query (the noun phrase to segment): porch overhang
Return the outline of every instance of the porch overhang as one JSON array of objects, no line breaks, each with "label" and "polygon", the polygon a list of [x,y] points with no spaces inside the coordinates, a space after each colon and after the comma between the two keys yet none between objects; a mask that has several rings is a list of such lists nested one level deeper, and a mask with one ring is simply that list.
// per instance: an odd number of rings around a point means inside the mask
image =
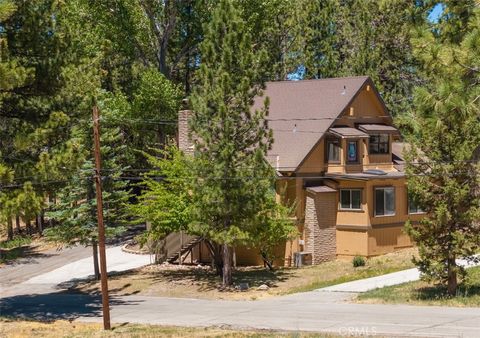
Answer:
[{"label": "porch overhang", "polygon": [[349,127],[335,127],[329,129],[328,132],[338,137],[345,139],[356,138],[354,139],[361,138],[369,138],[368,134],[358,129]]},{"label": "porch overhang", "polygon": [[358,129],[368,134],[400,134],[398,130],[394,127],[389,125],[373,124],[360,124],[359,126],[358,124]]}]

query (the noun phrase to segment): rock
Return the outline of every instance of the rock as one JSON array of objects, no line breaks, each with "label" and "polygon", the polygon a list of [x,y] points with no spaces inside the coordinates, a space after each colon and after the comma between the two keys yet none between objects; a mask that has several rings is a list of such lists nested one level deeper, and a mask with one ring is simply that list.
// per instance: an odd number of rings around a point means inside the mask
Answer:
[{"label": "rock", "polygon": [[257,289],[257,290],[262,291],[267,291],[269,288],[269,286],[265,284],[260,285]]},{"label": "rock", "polygon": [[249,284],[247,283],[240,283],[239,286],[239,290],[241,291],[245,291],[249,289]]}]

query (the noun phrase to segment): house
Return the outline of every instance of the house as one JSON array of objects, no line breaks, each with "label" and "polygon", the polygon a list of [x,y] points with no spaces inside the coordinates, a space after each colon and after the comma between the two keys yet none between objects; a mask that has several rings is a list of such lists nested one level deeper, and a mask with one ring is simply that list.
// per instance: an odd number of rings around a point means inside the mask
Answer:
[{"label": "house", "polygon": [[[393,120],[372,80],[365,76],[312,80],[268,82],[263,96],[256,99],[254,107],[260,107],[266,95],[270,98],[269,125],[273,129],[274,142],[267,159],[276,170],[278,177],[276,185],[277,199],[283,203],[296,203],[296,222],[301,235],[281,248],[284,264],[290,265],[296,252],[307,253],[314,265],[340,257],[360,255],[368,257],[391,252],[397,249],[412,246],[411,240],[403,231],[404,224],[409,219],[415,223],[421,219],[422,213],[408,197],[405,174],[403,170],[402,149],[399,132],[393,125]],[[179,147],[188,152],[193,151],[188,136],[188,111],[181,111],[179,117]],[[253,249],[237,248],[237,262],[245,264],[259,263],[258,256]]]}]

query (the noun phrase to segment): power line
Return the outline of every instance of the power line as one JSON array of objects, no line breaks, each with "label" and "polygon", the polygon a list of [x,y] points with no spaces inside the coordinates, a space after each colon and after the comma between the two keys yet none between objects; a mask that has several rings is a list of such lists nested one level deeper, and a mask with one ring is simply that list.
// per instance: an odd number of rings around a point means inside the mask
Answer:
[{"label": "power line", "polygon": [[[130,122],[151,124],[166,125],[174,125],[178,124],[178,120],[156,120],[152,119],[130,118],[124,118],[126,117],[118,118],[101,118],[102,121],[107,123],[110,122]],[[264,118],[263,120],[271,122],[278,122],[301,121],[332,121],[344,119],[359,119],[355,116],[343,116],[341,117],[315,117],[293,118]],[[380,115],[376,116],[364,116],[360,118],[364,119],[392,118],[391,115]]]}]

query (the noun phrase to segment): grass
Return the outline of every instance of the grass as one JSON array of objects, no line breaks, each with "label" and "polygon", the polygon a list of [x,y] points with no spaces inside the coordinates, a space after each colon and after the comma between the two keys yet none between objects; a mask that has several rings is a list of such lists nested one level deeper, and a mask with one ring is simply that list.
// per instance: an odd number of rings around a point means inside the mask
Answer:
[{"label": "grass", "polygon": [[[269,271],[263,268],[255,267],[238,268],[234,274],[234,284],[248,283],[250,288],[243,292],[233,289],[224,290],[220,286],[220,280],[210,267],[152,265],[142,268],[111,276],[109,280],[109,288],[113,294],[122,295],[130,295],[135,294],[151,296],[215,299],[244,300],[253,300],[275,296],[308,291],[336,284],[380,275],[413,267],[411,257],[416,253],[416,249],[406,249],[398,252],[368,259],[365,266],[353,268],[352,260],[338,260],[317,265],[300,268],[280,268],[274,271]],[[72,291],[95,293],[99,292],[99,283],[94,281],[79,283]],[[265,291],[256,290],[262,283],[270,287]]]},{"label": "grass", "polygon": [[114,325],[111,331],[102,331],[102,324],[92,323],[71,322],[62,320],[51,322],[42,322],[21,320],[7,319],[0,319],[0,336],[13,338],[34,337],[38,338],[45,337],[136,337],[152,338],[157,337],[190,337],[194,338],[201,337],[233,337],[237,338],[256,337],[340,337],[332,334],[305,333],[297,332],[283,332],[266,330],[258,331],[251,330],[245,331],[216,327],[194,328],[148,325],[122,324]]},{"label": "grass", "polygon": [[11,240],[5,240],[0,242],[0,248],[3,249],[12,249],[31,244],[32,240],[33,239],[29,236],[16,236]]},{"label": "grass", "polygon": [[41,237],[37,235],[17,235],[11,240],[4,239],[0,241],[0,266],[7,263],[12,262],[21,258],[28,257],[33,255],[38,254],[38,252],[50,249],[56,245],[46,241]]},{"label": "grass", "polygon": [[388,287],[381,288],[369,291],[358,296],[357,301],[365,303],[391,303],[396,304],[401,303],[406,304],[447,306],[462,307],[480,307],[480,267],[474,267],[467,270],[468,274],[467,281],[459,286],[457,296],[453,297],[448,296],[447,291],[445,287],[432,285],[422,281],[416,281]]},{"label": "grass", "polygon": [[0,242],[0,264],[7,263],[5,262],[11,261],[23,256],[25,252],[25,247],[31,244],[32,238],[28,236],[16,236],[11,240],[5,240]]}]

